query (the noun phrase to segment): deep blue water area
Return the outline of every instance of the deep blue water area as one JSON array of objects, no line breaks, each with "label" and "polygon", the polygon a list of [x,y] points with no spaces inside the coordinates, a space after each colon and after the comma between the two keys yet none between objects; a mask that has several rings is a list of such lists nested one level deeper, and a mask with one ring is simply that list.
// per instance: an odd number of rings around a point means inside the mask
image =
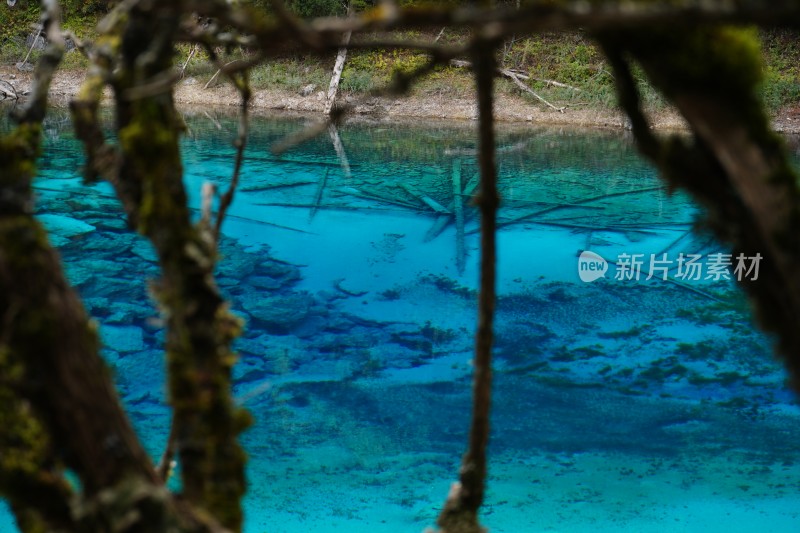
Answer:
[{"label": "deep blue water area", "polygon": [[[746,300],[730,278],[756,276],[756,258],[734,258],[708,235],[692,229],[702,214],[683,193],[669,194],[623,132],[500,126],[498,138],[499,187],[504,201],[500,216],[493,425],[488,498],[482,521],[494,532],[672,531],[787,532],[800,529],[800,411],[766,337],[755,329]],[[337,130],[349,167],[343,169],[331,131],[275,157],[269,147],[310,124],[311,118],[282,116],[253,120],[241,185],[224,227],[217,282],[247,327],[237,346],[235,397],[251,411],[257,423],[242,437],[249,456],[246,532],[420,531],[434,524],[466,444],[478,270],[478,215],[469,198],[478,191],[473,124],[354,122]],[[165,401],[162,327],[147,287],[159,275],[151,245],[131,232],[109,185],[81,182],[82,154],[65,118],[57,113],[49,120],[47,145],[36,184],[38,215],[61,253],[68,276],[100,327],[106,357],[137,430],[154,458],[162,454],[169,422]],[[186,183],[196,217],[202,183],[211,181],[223,191],[231,178],[236,119],[207,110],[186,112],[187,133],[183,142]]]}]

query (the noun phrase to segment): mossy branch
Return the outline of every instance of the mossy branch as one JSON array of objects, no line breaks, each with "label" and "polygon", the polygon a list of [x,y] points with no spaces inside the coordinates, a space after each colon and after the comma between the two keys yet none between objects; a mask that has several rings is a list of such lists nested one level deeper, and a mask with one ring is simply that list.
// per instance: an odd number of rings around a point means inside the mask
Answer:
[{"label": "mossy branch", "polygon": [[58,28],[58,5],[51,0],[45,3],[43,24],[50,43],[35,71],[36,84],[30,99],[17,116],[18,128],[0,140],[0,289],[0,368],[7,381],[0,385],[2,458],[0,465],[3,491],[8,494],[21,526],[27,530],[70,529],[75,525],[70,508],[71,491],[62,474],[62,464],[73,469],[81,479],[86,497],[93,498],[99,491],[133,475],[147,481],[153,477],[149,462],[120,406],[112,381],[98,352],[97,334],[74,290],[67,284],[58,258],[40,224],[33,217],[32,181],[42,138],[42,122],[46,113],[48,87],[63,53],[63,43]]},{"label": "mossy branch", "polygon": [[[751,31],[727,27],[694,29],[688,33],[676,34],[670,30],[599,35],[617,72],[619,97],[634,126],[634,131],[643,153],[657,164],[670,185],[687,189],[707,209],[706,222],[717,236],[732,245],[734,257],[760,257],[758,280],[745,279],[741,284],[753,300],[761,327],[778,335],[778,351],[785,361],[795,390],[800,392],[800,278],[796,277],[800,269],[800,186],[796,175],[791,168],[781,140],[770,129],[768,120],[757,95],[761,67],[757,40]],[[694,135],[691,143],[676,137],[662,142],[648,131],[638,110],[630,81],[625,81],[626,65],[621,57],[622,51],[637,60],[655,85],[673,102],[689,123]]]},{"label": "mossy branch", "polygon": [[[122,4],[107,18],[106,31],[100,38],[107,48],[119,50],[109,55],[114,61],[105,61],[102,55],[94,64],[99,80],[110,83],[114,95],[119,143],[114,156],[114,164],[105,166],[105,172],[125,207],[131,225],[153,242],[163,274],[155,290],[167,324],[166,350],[170,401],[173,407],[173,441],[180,464],[185,500],[208,512],[234,532],[242,526],[241,497],[244,492],[244,455],[236,437],[250,423],[247,413],[235,406],[230,394],[231,368],[236,359],[230,345],[242,326],[221,297],[212,277],[216,259],[216,235],[232,198],[239,177],[247,131],[248,88],[245,75],[231,75],[242,95],[242,120],[231,187],[223,197],[215,228],[192,225],[188,208],[179,145],[182,122],[173,105],[171,71],[174,42],[186,6],[141,2]],[[72,109],[87,110],[80,126],[89,155],[100,153],[104,146],[99,140],[96,105],[100,85],[87,85],[87,105]]]}]

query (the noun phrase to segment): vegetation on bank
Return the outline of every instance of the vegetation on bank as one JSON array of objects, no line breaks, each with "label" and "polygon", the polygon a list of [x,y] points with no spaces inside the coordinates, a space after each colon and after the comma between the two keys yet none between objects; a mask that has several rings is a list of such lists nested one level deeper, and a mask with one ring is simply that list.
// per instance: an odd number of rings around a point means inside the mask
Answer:
[{"label": "vegetation on bank", "polygon": [[[610,67],[591,39],[580,33],[564,33],[547,33],[511,40],[502,49],[502,66],[529,77],[523,81],[527,86],[556,107],[610,109],[617,105]],[[773,113],[783,108],[800,106],[800,31],[792,30],[761,31],[765,74],[762,92],[767,108]],[[349,53],[339,89],[345,93],[364,94],[389,86],[395,73],[410,70],[424,63],[426,55],[411,51],[378,49],[374,50],[354,50]],[[280,89],[297,92],[313,84],[315,91],[326,90],[331,73],[333,57],[285,54],[251,71],[251,82],[254,89]],[[39,17],[38,0],[19,0],[14,8],[0,5],[0,64],[12,65],[22,60],[28,51],[31,29]],[[457,98],[471,95],[474,89],[471,75],[466,69],[453,66],[439,68],[411,90],[417,94]],[[63,0],[64,26],[82,38],[92,39],[97,21],[107,9],[108,0]],[[186,65],[184,76],[205,84],[214,74],[215,68],[203,59],[205,54],[183,46],[175,63],[180,66]],[[297,14],[304,17],[345,14],[344,4],[338,0],[288,0],[287,5]],[[454,44],[465,42],[469,35],[450,30],[441,34],[437,32],[406,32],[403,37],[414,41],[426,40]],[[656,112],[666,107],[663,98],[643,81],[641,73],[633,72],[640,84],[646,108]],[[499,93],[520,95],[534,103],[544,105],[533,95],[524,91],[507,79],[499,79],[497,86]],[[84,69],[88,64],[77,50],[67,53],[62,69]],[[226,61],[249,56],[247,50],[237,49],[224,54]],[[369,8],[372,0],[352,0],[354,10]],[[266,0],[250,0],[256,9],[269,10]],[[415,4],[420,0],[403,0],[400,4]],[[454,3],[450,0],[438,0],[438,3]]]}]

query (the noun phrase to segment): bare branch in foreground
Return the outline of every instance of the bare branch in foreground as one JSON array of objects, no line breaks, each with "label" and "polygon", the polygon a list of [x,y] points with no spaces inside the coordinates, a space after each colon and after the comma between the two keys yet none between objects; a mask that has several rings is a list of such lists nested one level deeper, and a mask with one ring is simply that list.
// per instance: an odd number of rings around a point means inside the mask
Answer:
[{"label": "bare branch in foreground", "polygon": [[487,469],[486,454],[490,431],[489,422],[492,376],[491,359],[496,283],[496,218],[499,199],[496,183],[495,143],[493,105],[493,82],[496,68],[495,47],[487,43],[477,43],[475,55],[475,74],[478,97],[479,129],[479,165],[481,177],[480,193],[477,200],[481,213],[481,277],[478,309],[478,326],[475,345],[472,418],[467,452],[462,460],[459,482],[453,485],[437,522],[443,533],[485,533],[478,519],[478,511],[483,502]]}]

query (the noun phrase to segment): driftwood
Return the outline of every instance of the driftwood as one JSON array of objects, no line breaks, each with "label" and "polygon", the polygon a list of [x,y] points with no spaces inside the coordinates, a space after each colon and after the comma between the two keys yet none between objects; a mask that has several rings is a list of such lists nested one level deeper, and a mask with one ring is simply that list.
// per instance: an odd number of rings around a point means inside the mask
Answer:
[{"label": "driftwood", "polygon": [[537,93],[531,89],[520,80],[518,75],[510,71],[504,69],[500,69],[499,72],[508,78],[523,91],[527,92],[549,107],[563,114],[565,107],[557,107],[542,97]]},{"label": "driftwood", "polygon": [[533,77],[526,74],[516,69],[504,69],[515,74],[519,78],[523,80],[530,80],[537,81],[544,84],[548,86],[553,86],[561,88],[569,89],[575,92],[582,92],[580,88],[554,80],[543,78]]},{"label": "driftwood", "polygon": [[[497,73],[508,78],[523,91],[527,92],[549,107],[555,110],[563,113],[565,108],[566,107],[558,107],[548,101],[522,82],[521,79],[529,79],[531,78],[523,74],[520,74],[511,70],[497,67],[496,71]],[[458,60],[451,60],[450,64],[457,67],[468,68],[472,68],[472,63],[468,61]],[[544,80],[548,83],[554,84],[559,83],[552,80]],[[570,89],[580,90],[571,86]]]},{"label": "driftwood", "polygon": [[[581,92],[581,89],[555,80],[535,77],[530,76],[516,69],[499,69],[498,72],[504,75],[503,71],[512,73],[522,80],[532,80],[540,82],[546,85],[569,89],[576,92]],[[472,64],[470,61],[458,60],[454,60],[449,61],[452,66],[463,68],[472,68]]]}]

